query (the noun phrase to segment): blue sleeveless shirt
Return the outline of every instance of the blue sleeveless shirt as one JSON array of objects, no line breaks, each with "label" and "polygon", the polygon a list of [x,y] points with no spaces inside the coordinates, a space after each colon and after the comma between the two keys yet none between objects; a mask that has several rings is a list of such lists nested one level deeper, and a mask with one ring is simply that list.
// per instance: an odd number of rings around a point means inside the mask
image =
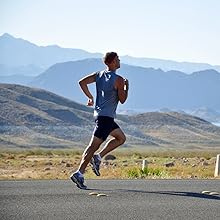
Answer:
[{"label": "blue sleeveless shirt", "polygon": [[118,75],[113,71],[104,70],[104,71],[97,72],[96,77],[96,101],[95,105],[94,114],[95,117],[100,116],[107,116],[113,118],[117,117],[116,116],[116,110],[118,103],[119,99],[118,97],[118,93],[114,86],[115,82],[116,78],[117,80]]}]

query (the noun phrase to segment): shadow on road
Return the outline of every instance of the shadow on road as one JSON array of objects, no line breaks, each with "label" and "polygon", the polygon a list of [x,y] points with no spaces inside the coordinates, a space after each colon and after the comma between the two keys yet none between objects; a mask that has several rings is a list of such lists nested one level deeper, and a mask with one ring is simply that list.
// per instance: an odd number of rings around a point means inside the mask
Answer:
[{"label": "shadow on road", "polygon": [[119,192],[130,193],[128,192],[134,193],[138,193],[155,194],[159,194],[166,195],[177,196],[190,197],[202,199],[219,200],[220,200],[220,197],[215,195],[211,195],[199,193],[193,192],[185,192],[167,191],[150,191],[138,190],[120,189],[113,190],[107,189],[101,189],[89,188],[88,190],[96,191],[113,192]]}]

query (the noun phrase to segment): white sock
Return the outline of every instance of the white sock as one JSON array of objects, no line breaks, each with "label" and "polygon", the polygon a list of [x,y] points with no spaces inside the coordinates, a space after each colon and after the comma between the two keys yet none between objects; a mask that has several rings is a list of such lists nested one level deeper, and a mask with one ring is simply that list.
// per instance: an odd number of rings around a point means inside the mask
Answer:
[{"label": "white sock", "polygon": [[77,173],[78,173],[80,177],[83,177],[83,175],[78,169]]},{"label": "white sock", "polygon": [[99,160],[101,161],[102,158],[101,157],[99,153],[97,155]]}]

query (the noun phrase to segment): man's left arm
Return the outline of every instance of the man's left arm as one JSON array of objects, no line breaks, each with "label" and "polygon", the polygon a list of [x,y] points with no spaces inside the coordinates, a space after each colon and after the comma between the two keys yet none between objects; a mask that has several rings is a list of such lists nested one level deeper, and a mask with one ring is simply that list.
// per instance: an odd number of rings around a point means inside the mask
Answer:
[{"label": "man's left arm", "polygon": [[126,99],[127,101],[128,94],[129,84],[128,80],[123,78],[120,76],[119,76],[116,81],[116,82],[115,86],[118,92],[118,97],[121,104],[125,103]]}]

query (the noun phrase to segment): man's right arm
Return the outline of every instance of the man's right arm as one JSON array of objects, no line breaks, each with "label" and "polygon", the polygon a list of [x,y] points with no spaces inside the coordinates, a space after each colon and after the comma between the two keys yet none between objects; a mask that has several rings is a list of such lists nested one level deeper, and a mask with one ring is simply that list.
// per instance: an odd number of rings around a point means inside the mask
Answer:
[{"label": "man's right arm", "polygon": [[88,104],[88,106],[92,106],[94,103],[93,97],[89,90],[88,85],[88,84],[92,83],[96,81],[96,73],[93,73],[79,80],[79,84],[81,88],[84,93],[88,98],[87,106]]}]

